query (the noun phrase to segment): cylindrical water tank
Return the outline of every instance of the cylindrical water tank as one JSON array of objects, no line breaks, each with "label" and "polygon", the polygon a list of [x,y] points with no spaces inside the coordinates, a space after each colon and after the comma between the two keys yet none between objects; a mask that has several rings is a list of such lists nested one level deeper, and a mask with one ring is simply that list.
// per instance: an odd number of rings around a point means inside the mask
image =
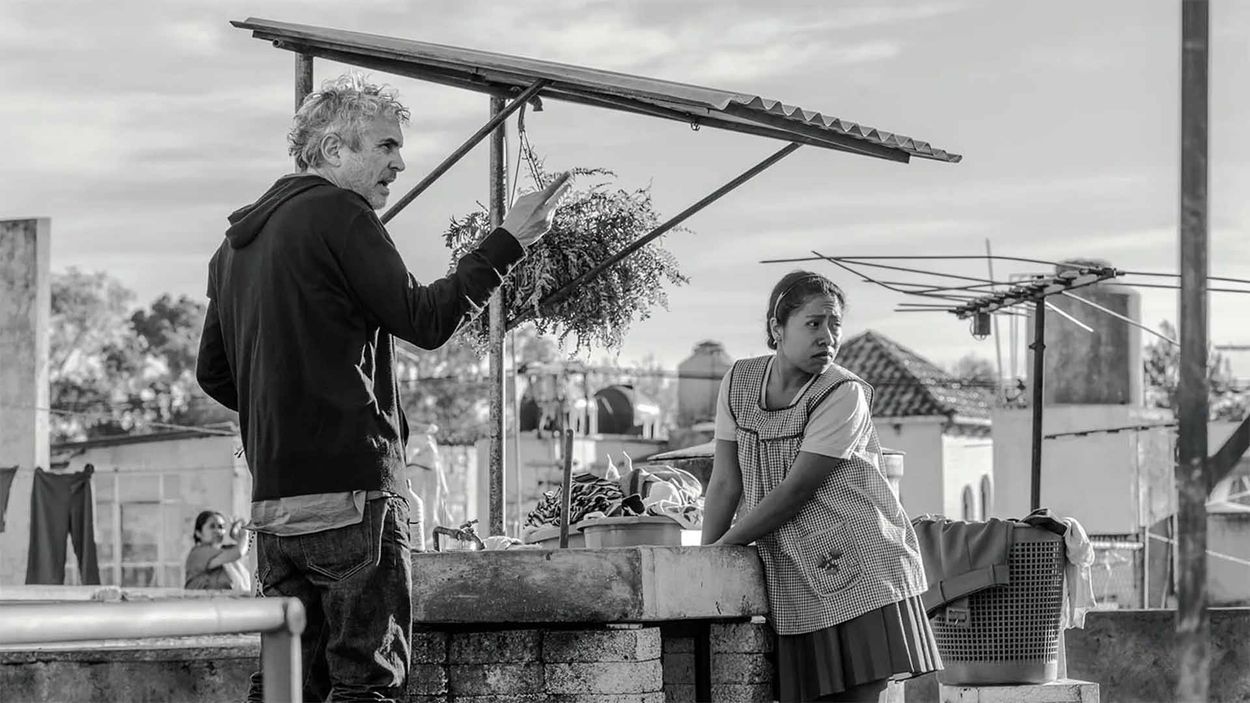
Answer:
[{"label": "cylindrical water tank", "polygon": [[734,361],[726,354],[722,343],[706,339],[696,345],[691,356],[678,364],[678,427],[689,427],[697,423],[715,420],[716,402],[721,380]]},{"label": "cylindrical water tank", "polygon": [[[1086,331],[1053,310],[1047,309],[1045,321],[1044,383],[1043,400],[1045,404],[1106,404],[1139,405],[1143,402],[1143,378],[1141,330],[1107,313],[1065,295],[1051,295],[1046,301],[1091,328],[1092,332]],[[1137,290],[1107,282],[1099,283],[1074,290],[1070,293],[1139,323],[1141,314],[1140,296]],[[1081,266],[1108,266],[1105,262],[1090,260],[1068,260],[1059,265],[1058,272]],[[1028,329],[1029,343],[1033,342],[1033,316],[1036,310],[1030,305]],[[1028,375],[1032,388],[1033,365],[1030,354]]]}]

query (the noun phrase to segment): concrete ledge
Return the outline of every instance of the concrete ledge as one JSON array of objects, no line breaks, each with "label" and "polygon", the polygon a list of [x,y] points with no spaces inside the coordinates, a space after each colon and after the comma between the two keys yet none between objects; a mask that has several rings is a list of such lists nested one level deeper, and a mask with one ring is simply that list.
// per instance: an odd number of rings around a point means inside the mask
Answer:
[{"label": "concrete ledge", "polygon": [[[1065,636],[1069,677],[1101,683],[1102,696],[1108,701],[1174,701],[1177,676],[1174,610],[1118,610],[1114,611],[1092,611],[1087,616],[1085,629],[1068,629]],[[1215,703],[1229,701],[1250,701],[1250,608],[1212,608],[1210,612],[1210,702]]]},{"label": "concrete ledge", "polygon": [[1070,679],[1062,679],[1042,684],[1032,685],[982,686],[940,686],[940,703],[1099,703],[1099,686],[1095,683]]},{"label": "concrete ledge", "polygon": [[753,547],[631,547],[607,549],[468,551],[418,553],[413,556],[414,600],[414,624],[553,623],[634,623],[695,619],[730,619],[764,615],[768,611],[761,564]]}]

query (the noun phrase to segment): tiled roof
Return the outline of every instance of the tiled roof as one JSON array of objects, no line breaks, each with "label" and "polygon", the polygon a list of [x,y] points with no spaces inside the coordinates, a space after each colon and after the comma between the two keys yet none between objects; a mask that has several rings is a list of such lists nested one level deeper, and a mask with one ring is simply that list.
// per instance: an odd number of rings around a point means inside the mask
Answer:
[{"label": "tiled roof", "polygon": [[873,417],[944,416],[959,416],[963,418],[988,419],[990,414],[990,393],[984,389],[966,385],[928,360],[885,336],[869,330],[843,343],[837,358],[838,363],[865,380],[875,388]]}]

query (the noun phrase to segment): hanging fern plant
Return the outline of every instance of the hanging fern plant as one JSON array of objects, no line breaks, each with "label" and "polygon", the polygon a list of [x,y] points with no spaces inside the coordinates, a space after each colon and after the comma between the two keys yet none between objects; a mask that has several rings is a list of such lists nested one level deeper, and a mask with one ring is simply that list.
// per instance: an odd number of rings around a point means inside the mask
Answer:
[{"label": "hanging fern plant", "polygon": [[[654,229],[659,223],[648,187],[630,191],[612,187],[613,172],[600,168],[573,168],[573,186],[557,210],[551,231],[529,250],[526,257],[512,270],[503,290],[508,316],[533,321],[539,333],[556,335],[562,344],[572,336],[576,351],[595,346],[619,349],[632,322],[648,318],[657,304],[667,309],[665,286],[687,283],[673,255],[659,246],[660,237],[597,275],[559,302],[540,310],[541,300]],[[451,221],[444,238],[452,253],[451,265],[471,250],[490,231],[488,211],[484,208]],[[461,333],[481,352],[488,346],[488,315],[479,316]],[[530,165],[530,179],[539,189],[551,181],[532,149],[524,148],[523,157]]]}]

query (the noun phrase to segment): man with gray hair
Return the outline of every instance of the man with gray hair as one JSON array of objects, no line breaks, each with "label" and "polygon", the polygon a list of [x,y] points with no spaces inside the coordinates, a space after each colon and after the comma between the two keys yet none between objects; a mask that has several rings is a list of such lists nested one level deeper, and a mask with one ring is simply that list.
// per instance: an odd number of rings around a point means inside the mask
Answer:
[{"label": "man with gray hair", "polygon": [[[299,598],[308,614],[302,643],[305,700],[390,700],[400,696],[409,666],[412,582],[404,473],[407,428],[394,369],[394,336],[429,350],[441,346],[482,307],[526,249],[548,232],[555,207],[566,188],[567,174],[544,190],[519,197],[503,221],[446,277],[425,286],[414,279],[374,211],[386,205],[390,185],[405,166],[400,153],[410,112],[389,92],[351,74],[329,82],[306,99],[296,113],[288,141],[299,172],[281,178],[255,202],[230,214],[226,236],[208,266],[208,306],[197,366],[198,382],[211,397],[237,412],[253,485],[250,529],[258,533],[257,562],[262,596]],[[254,673],[248,700],[263,699],[263,679]]]}]

